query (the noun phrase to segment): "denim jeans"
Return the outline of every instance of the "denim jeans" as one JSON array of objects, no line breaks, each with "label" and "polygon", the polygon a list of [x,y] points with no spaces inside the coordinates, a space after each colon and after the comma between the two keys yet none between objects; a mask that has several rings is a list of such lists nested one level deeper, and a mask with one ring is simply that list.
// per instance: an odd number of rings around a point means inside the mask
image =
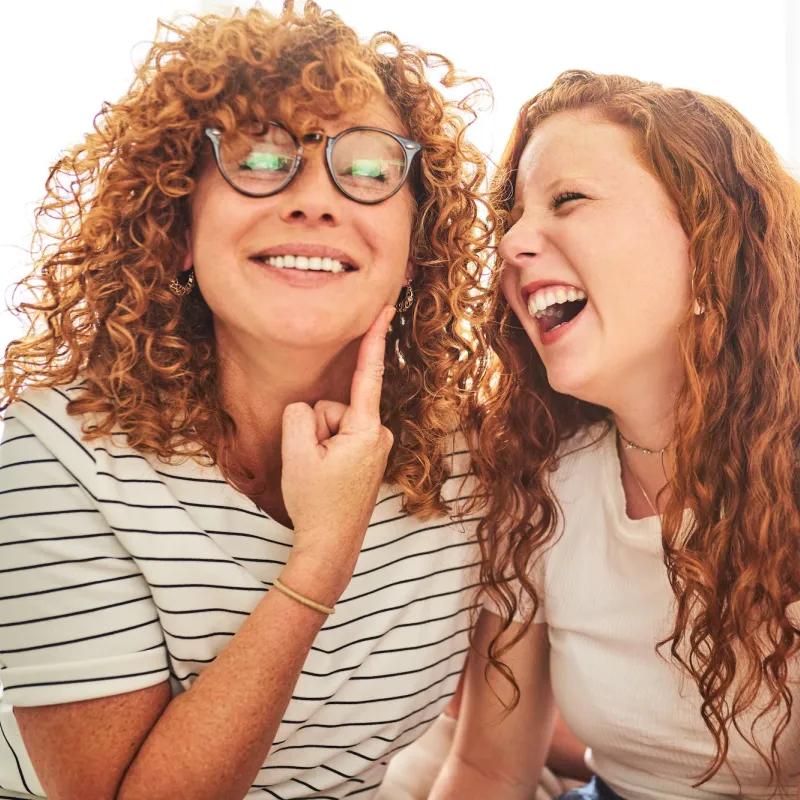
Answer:
[{"label": "denim jeans", "polygon": [[594,776],[589,784],[579,788],[570,790],[560,796],[555,800],[623,800],[609,787],[599,778]]}]

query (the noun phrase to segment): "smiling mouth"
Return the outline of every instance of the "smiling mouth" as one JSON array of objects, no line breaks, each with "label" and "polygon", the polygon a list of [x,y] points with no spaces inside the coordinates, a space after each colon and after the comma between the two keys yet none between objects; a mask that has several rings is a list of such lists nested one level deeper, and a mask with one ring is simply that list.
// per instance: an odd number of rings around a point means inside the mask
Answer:
[{"label": "smiling mouth", "polygon": [[527,308],[532,317],[536,320],[540,333],[545,334],[571,322],[581,313],[588,303],[587,295],[583,290],[568,286],[542,288],[530,295],[527,301]]},{"label": "smiling mouth", "polygon": [[352,272],[357,271],[356,267],[346,262],[334,258],[315,256],[285,254],[274,256],[254,256],[253,259],[272,267],[279,269],[306,271],[316,271],[333,273]]}]

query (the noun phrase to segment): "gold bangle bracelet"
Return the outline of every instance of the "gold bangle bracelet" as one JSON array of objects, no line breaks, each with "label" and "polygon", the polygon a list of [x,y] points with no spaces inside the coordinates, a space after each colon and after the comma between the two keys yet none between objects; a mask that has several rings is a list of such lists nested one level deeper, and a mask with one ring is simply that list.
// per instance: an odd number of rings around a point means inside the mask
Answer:
[{"label": "gold bangle bracelet", "polygon": [[272,586],[285,595],[298,602],[310,608],[326,615],[334,615],[335,609],[318,603],[298,593],[286,586],[276,577]]}]

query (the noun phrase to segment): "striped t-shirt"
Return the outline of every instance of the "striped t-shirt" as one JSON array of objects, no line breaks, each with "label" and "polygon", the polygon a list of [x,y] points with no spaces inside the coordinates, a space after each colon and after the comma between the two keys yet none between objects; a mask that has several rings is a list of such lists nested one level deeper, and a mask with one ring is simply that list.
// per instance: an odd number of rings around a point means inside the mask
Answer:
[{"label": "striped t-shirt", "polygon": [[[230,487],[217,469],[189,460],[168,465],[127,448],[123,435],[88,442],[81,437],[81,420],[67,414],[66,403],[81,387],[29,391],[6,412],[0,456],[0,709],[0,799],[45,796],[26,753],[11,707],[72,702],[138,690],[170,679],[174,692],[184,691],[219,654],[280,573],[292,547],[292,532],[263,513],[249,498]],[[475,516],[420,520],[403,513],[398,489],[385,485],[381,488],[352,580],[313,644],[270,752],[247,798],[370,798],[380,783],[389,757],[423,733],[454,692],[467,650],[471,607],[475,601],[479,555],[474,536]],[[467,453],[455,447],[443,494],[455,510],[473,489]]]}]

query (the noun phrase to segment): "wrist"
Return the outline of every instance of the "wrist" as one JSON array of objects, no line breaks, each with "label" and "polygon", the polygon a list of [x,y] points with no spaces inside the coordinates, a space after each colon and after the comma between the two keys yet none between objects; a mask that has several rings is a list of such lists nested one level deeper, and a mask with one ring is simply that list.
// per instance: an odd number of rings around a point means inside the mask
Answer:
[{"label": "wrist", "polygon": [[279,575],[281,582],[292,590],[315,602],[325,606],[334,607],[349,583],[353,570],[330,561],[326,561],[293,552]]}]

